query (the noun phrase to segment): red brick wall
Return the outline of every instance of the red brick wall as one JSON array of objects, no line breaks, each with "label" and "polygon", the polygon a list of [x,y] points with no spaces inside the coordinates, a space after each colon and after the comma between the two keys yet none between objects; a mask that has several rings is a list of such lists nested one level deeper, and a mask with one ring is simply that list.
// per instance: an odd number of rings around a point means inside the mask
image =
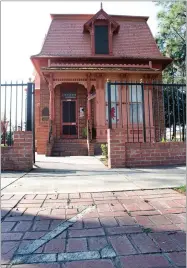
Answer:
[{"label": "red brick wall", "polygon": [[9,147],[1,147],[1,168],[4,172],[4,170],[23,171],[28,171],[32,169],[33,165],[33,139],[32,132],[28,131],[23,132],[21,131],[17,131],[15,132],[14,133],[14,145]]},{"label": "red brick wall", "polygon": [[124,143],[124,134],[123,130],[113,129],[108,131],[108,164],[110,168],[119,167],[139,167],[169,165],[186,164],[186,143],[182,142],[168,142],[164,143],[160,142],[152,143],[146,142],[148,143]]},{"label": "red brick wall", "polygon": [[45,154],[46,152],[46,148],[48,147],[46,147],[49,135],[49,128],[48,123],[47,121],[44,125],[44,123],[40,126],[37,128],[37,153],[40,154]]},{"label": "red brick wall", "polygon": [[[78,112],[78,116],[79,132],[79,138],[83,138],[83,130],[87,125],[87,90],[82,86],[78,88],[77,92],[77,96],[78,102],[77,101],[78,108],[77,106]],[[84,117],[81,118],[80,115],[80,107],[83,107],[84,109]]]},{"label": "red brick wall", "polygon": [[159,142],[155,143],[136,143],[132,144],[128,143],[126,145],[126,166],[129,167],[155,166],[185,164],[186,162],[186,143],[182,142]]},{"label": "red brick wall", "polygon": [[35,90],[35,137],[36,137],[35,142],[36,152],[37,150],[37,139],[38,135],[37,131],[40,123],[40,90]]},{"label": "red brick wall", "polygon": [[35,103],[35,117],[36,115],[35,122],[35,136],[37,151],[38,154],[45,154],[46,150],[46,146],[48,138],[49,132],[49,122],[47,121],[42,121],[42,111],[45,107],[49,107],[49,89],[47,83],[43,80],[41,78],[40,83],[40,90],[36,90]]},{"label": "red brick wall", "polygon": [[62,122],[61,114],[62,116],[61,105],[61,91],[60,86],[57,86],[55,89],[55,118],[56,130],[56,134],[58,138],[60,138],[62,129],[62,125],[61,120]]},{"label": "red brick wall", "polygon": [[125,165],[125,147],[124,136],[124,132],[123,130],[113,129],[108,129],[107,135],[108,145],[108,164],[109,168],[118,167],[124,167]]}]

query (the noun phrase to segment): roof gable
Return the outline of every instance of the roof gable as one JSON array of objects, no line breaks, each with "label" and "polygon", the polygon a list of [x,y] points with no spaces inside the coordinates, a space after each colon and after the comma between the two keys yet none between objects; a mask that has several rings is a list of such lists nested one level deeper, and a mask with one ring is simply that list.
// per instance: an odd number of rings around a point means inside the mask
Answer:
[{"label": "roof gable", "polygon": [[90,29],[95,22],[95,21],[100,20],[105,20],[109,22],[109,24],[110,22],[113,29],[113,32],[118,32],[120,25],[114,20],[113,20],[111,16],[110,16],[101,8],[95,15],[84,24],[84,30],[85,32],[90,30]]}]

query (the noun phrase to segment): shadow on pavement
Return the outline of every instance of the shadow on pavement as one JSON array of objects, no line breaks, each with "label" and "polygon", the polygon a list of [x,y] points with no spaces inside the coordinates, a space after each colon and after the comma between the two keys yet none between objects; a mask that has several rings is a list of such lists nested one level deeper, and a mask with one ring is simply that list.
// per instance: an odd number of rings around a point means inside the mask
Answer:
[{"label": "shadow on pavement", "polygon": [[[45,263],[41,264],[37,263],[33,264],[32,268],[62,268],[79,268],[105,268],[103,267],[115,268],[120,262],[121,268],[152,268],[185,267],[185,259],[186,237],[184,230],[185,207],[157,209],[158,204],[156,197],[149,201],[139,198],[138,195],[126,196],[116,192],[104,198],[101,193],[92,194],[92,199],[89,193],[85,193],[85,198],[77,198],[78,194],[70,194],[65,198],[66,194],[46,195],[25,195],[19,201],[16,196],[2,195],[2,207],[10,207],[8,208],[2,208],[2,224],[1,228],[2,234],[2,245],[1,249],[2,257],[2,264],[7,264],[20,249],[24,249],[27,245],[31,245],[34,240],[39,239],[47,233],[54,230],[59,224],[71,218],[81,211],[92,204],[96,204],[96,209],[85,215],[66,230],[37,249],[34,253],[55,254],[67,252],[81,252],[98,251],[101,255],[101,250],[109,244],[116,253],[116,257],[90,260],[81,260],[67,261],[64,266],[60,266],[59,262],[53,265]],[[24,268],[27,267],[20,264],[14,268]]]}]

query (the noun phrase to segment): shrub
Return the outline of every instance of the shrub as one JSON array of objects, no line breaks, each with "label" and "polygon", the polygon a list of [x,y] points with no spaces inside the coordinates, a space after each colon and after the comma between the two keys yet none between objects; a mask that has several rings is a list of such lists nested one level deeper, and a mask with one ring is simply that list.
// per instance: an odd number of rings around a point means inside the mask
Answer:
[{"label": "shrub", "polygon": [[[87,127],[85,127],[84,129],[83,127],[82,134],[83,138],[87,138]],[[92,138],[95,139],[96,137],[96,129],[94,128],[92,128]]]},{"label": "shrub", "polygon": [[83,128],[82,133],[83,138],[87,138],[87,128],[85,128],[87,127]]},{"label": "shrub", "polygon": [[102,155],[106,158],[108,158],[108,145],[106,144],[101,144]]},{"label": "shrub", "polygon": [[167,142],[167,138],[166,140],[163,136],[161,142]]}]

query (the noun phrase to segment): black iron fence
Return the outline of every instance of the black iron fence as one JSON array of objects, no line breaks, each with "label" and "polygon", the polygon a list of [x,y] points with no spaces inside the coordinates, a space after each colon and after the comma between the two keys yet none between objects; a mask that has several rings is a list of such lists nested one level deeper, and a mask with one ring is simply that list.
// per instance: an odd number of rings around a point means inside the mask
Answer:
[{"label": "black iron fence", "polygon": [[121,128],[124,132],[124,138],[126,142],[143,142],[176,141],[186,141],[186,84],[165,84],[155,81],[150,83],[126,82],[107,82],[107,89],[106,102],[108,126],[110,128]]},{"label": "black iron fence", "polygon": [[[34,136],[34,97],[34,84],[30,82],[26,83],[21,82],[21,83],[15,82],[17,83],[7,83],[1,84],[1,146],[9,146],[13,145],[13,135],[14,131],[23,131],[27,130],[29,131],[33,130],[33,135]],[[35,138],[33,138],[33,142]]]}]

